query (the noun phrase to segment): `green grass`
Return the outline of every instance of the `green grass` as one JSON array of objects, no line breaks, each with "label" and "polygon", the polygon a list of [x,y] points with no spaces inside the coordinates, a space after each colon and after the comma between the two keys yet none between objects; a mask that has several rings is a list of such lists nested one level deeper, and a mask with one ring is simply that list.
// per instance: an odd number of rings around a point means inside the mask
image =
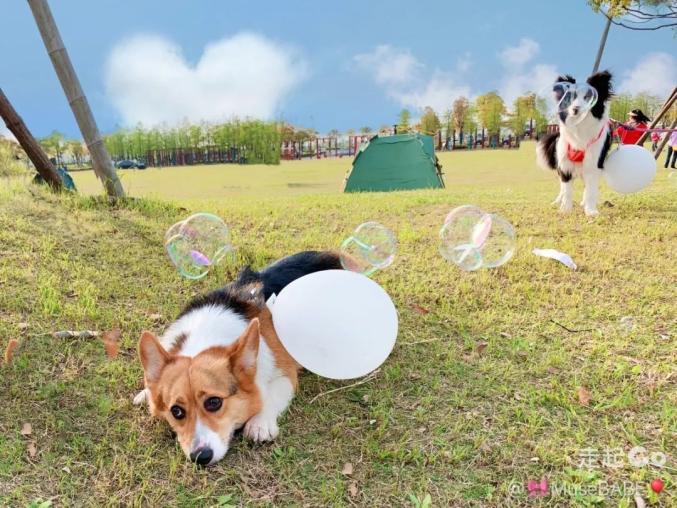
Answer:
[{"label": "green grass", "polygon": [[[677,187],[662,169],[649,190],[625,197],[603,190],[601,216],[591,221],[579,211],[562,217],[549,204],[558,190],[555,178],[534,168],[532,145],[519,151],[442,154],[448,184],[446,190],[352,195],[337,192],[349,160],[286,163],[278,167],[196,167],[125,173],[124,181],[133,196],[170,196],[175,202],[142,199],[111,207],[96,198],[57,196],[22,182],[2,182],[0,191],[0,348],[12,337],[22,340],[13,363],[0,369],[0,505],[23,506],[41,499],[56,505],[297,506],[449,506],[635,506],[630,498],[569,493],[538,500],[510,495],[510,484],[547,476],[550,484],[588,487],[602,480],[619,487],[624,481],[641,483],[643,497],[657,506],[675,506],[677,403],[675,380]],[[244,262],[259,267],[288,253],[307,248],[335,248],[356,225],[367,220],[378,220],[396,230],[400,248],[394,265],[374,276],[391,294],[399,310],[401,331],[394,352],[373,381],[310,401],[316,394],[344,385],[303,373],[299,394],[281,422],[281,435],[275,444],[256,446],[239,439],[221,464],[204,471],[188,464],[163,423],[151,420],[145,410],[131,406],[131,397],[141,385],[142,372],[134,349],[142,329],[161,330],[191,296],[227,282]],[[518,230],[518,253],[506,266],[490,271],[462,273],[437,254],[436,233],[450,207],[470,202],[504,215]],[[162,240],[167,227],[192,211],[211,211],[223,217],[232,228],[239,257],[198,283],[180,279],[164,255]],[[628,450],[636,445],[668,454],[667,468],[600,467],[591,475],[578,468],[584,448]],[[67,329],[107,330],[118,326],[123,331],[120,356],[108,361],[97,340],[56,340],[45,333]],[[530,254],[533,247],[552,247],[570,253],[579,266],[578,272]],[[101,192],[90,174],[76,174],[77,183],[84,191]],[[658,476],[667,483],[661,496],[649,495],[648,483]],[[576,393],[582,385],[592,394],[590,406],[580,405]],[[626,332],[618,323],[623,316],[633,317],[634,328]],[[31,422],[34,432],[27,438],[19,433],[24,422]],[[347,461],[355,467],[350,478],[340,472]],[[26,450],[32,440],[38,452],[32,459]],[[488,343],[481,355],[476,348],[480,341]],[[569,333],[553,321],[577,331]]]}]

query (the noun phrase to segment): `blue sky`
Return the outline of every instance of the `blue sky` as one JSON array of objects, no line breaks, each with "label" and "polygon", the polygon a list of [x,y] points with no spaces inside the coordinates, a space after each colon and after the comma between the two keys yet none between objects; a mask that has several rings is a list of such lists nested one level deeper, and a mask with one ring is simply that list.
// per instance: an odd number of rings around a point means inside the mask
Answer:
[{"label": "blue sky", "polygon": [[[323,131],[392,124],[403,106],[415,112],[427,104],[441,110],[460,94],[473,96],[496,88],[509,99],[517,93],[546,85],[554,71],[566,72],[583,78],[590,71],[605,19],[592,13],[584,0],[556,3],[542,0],[465,2],[429,1],[419,4],[409,1],[246,1],[96,0],[50,0],[51,7],[102,132],[139,121],[172,123],[183,117],[217,119],[237,114],[279,118]],[[36,136],[44,136],[54,129],[79,137],[76,126],[25,1],[3,2],[0,18],[3,51],[0,61],[0,85]],[[644,33],[612,28],[602,66],[615,72],[619,89],[635,92],[643,90],[659,94],[672,87],[676,79],[675,38],[670,30]]]}]

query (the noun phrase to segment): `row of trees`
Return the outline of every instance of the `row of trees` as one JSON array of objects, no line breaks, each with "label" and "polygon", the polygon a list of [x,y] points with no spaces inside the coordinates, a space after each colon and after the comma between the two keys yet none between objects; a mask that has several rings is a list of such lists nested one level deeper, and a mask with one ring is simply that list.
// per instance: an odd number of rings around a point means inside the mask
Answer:
[{"label": "row of trees", "polygon": [[429,135],[436,135],[440,130],[444,130],[448,139],[454,139],[457,135],[461,144],[465,135],[476,132],[480,128],[484,129],[489,136],[498,136],[503,128],[509,129],[516,137],[522,137],[528,130],[539,134],[545,132],[548,122],[547,106],[545,100],[532,93],[521,96],[515,100],[511,111],[509,112],[503,100],[497,92],[493,91],[479,96],[472,101],[465,97],[459,97],[453,103],[450,109],[445,112],[441,120],[433,109],[429,107],[425,108],[418,124],[411,127],[411,113],[406,109],[401,111],[398,119],[397,128],[400,133],[414,130]]},{"label": "row of trees", "polygon": [[61,166],[68,162],[81,166],[87,161],[89,161],[89,154],[85,145],[82,141],[75,139],[69,139],[62,133],[55,130],[50,135],[39,140],[40,144],[49,157],[56,159],[58,165]]},{"label": "row of trees", "polygon": [[[504,128],[521,139],[528,131],[537,136],[546,132],[549,121],[555,122],[549,116],[546,100],[533,93],[528,93],[515,99],[509,111],[503,100],[497,92],[493,91],[477,97],[472,101],[464,97],[456,99],[449,110],[444,113],[441,120],[433,109],[429,107],[425,108],[418,124],[411,126],[411,113],[405,109],[400,112],[397,127],[399,133],[415,131],[434,136],[441,130],[446,132],[447,140],[457,138],[461,144],[465,134],[473,133],[482,128],[489,137],[498,136]],[[614,97],[610,104],[610,118],[625,122],[628,111],[639,108],[650,117],[656,114],[663,103],[662,99],[645,93],[635,95],[621,94]],[[677,116],[677,107],[673,107],[664,119],[669,125]]]},{"label": "row of trees", "polygon": [[147,128],[140,124],[133,129],[121,129],[104,137],[104,142],[114,160],[129,159],[143,160],[153,164],[171,165],[204,162],[228,162],[278,164],[280,159],[281,127],[279,123],[254,120],[237,120],[216,124],[203,122],[199,124],[184,123],[174,128],[165,127]]}]

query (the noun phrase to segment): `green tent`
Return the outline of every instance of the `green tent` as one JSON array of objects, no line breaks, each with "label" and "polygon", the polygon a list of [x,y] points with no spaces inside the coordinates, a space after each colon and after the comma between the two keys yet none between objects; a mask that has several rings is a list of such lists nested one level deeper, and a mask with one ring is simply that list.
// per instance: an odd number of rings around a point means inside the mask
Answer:
[{"label": "green tent", "polygon": [[346,178],[344,192],[404,190],[426,188],[443,188],[444,184],[439,163],[434,153],[433,137],[417,134],[402,134],[391,136],[375,136],[361,146],[353,161],[352,168]]}]

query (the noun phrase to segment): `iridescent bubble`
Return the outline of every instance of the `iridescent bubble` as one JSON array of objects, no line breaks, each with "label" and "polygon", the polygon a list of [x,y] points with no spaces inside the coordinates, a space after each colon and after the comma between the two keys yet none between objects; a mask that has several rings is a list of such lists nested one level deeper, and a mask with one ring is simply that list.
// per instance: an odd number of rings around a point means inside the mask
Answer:
[{"label": "iridescent bubble", "polygon": [[227,226],[219,217],[208,213],[197,213],[182,221],[175,224],[169,228],[165,236],[165,247],[172,262],[182,276],[195,280],[204,277],[214,265],[218,264],[226,255],[233,250],[230,240],[230,234]]},{"label": "iridescent bubble", "polygon": [[393,232],[386,227],[376,222],[367,222],[360,225],[342,244],[340,248],[340,255],[341,263],[344,269],[354,271],[369,276],[377,270],[389,266],[394,260],[397,248],[397,241]]},{"label": "iridescent bubble", "polygon": [[446,259],[466,271],[472,271],[482,268],[494,268],[506,263],[515,253],[515,232],[513,226],[499,215],[485,212],[476,206],[464,205],[453,210],[448,214],[439,234],[440,239],[439,252]]}]

